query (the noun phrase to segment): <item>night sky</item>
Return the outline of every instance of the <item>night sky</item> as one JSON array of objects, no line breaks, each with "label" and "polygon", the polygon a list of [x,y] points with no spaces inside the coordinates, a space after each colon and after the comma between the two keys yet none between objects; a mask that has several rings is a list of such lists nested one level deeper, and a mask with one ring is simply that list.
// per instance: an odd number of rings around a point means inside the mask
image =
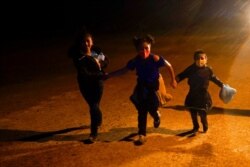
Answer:
[{"label": "night sky", "polygon": [[[49,64],[50,69],[46,69],[48,71],[55,67],[53,61],[58,59],[54,56],[59,56],[66,52],[55,54],[49,50],[52,45],[63,39],[67,41],[72,38],[83,25],[91,32],[105,34],[118,34],[128,32],[134,34],[147,33],[154,34],[157,32],[165,33],[180,32],[199,32],[199,25],[202,33],[208,33],[203,30],[209,31],[223,33],[224,28],[233,27],[240,36],[242,27],[248,28],[247,24],[250,24],[250,6],[248,0],[157,0],[84,0],[80,1],[68,0],[54,1],[50,0],[23,0],[10,0],[0,5],[0,20],[1,24],[0,39],[1,44],[0,61],[0,84],[9,80],[17,80],[19,78],[23,79],[22,74],[31,75],[32,72],[46,71],[45,67],[40,63]],[[29,70],[32,66],[33,70]],[[53,59],[50,58],[53,54]],[[178,31],[180,29],[185,31]]]},{"label": "night sky", "polygon": [[1,16],[1,36],[6,38],[16,36],[31,36],[37,34],[45,34],[68,33],[74,31],[80,27],[84,26],[94,31],[109,32],[137,30],[154,29],[166,29],[190,25],[199,24],[209,19],[221,19],[224,21],[233,20],[237,15],[242,14],[242,10],[248,5],[247,1],[241,0],[234,1],[223,0],[219,1],[215,0],[196,0],[192,1],[186,0],[120,0],[88,0],[76,1],[72,0],[52,1],[46,0],[26,1],[9,1],[2,5]]},{"label": "night sky", "polygon": [[37,33],[53,33],[65,31],[71,31],[79,27],[84,25],[90,28],[93,28],[97,30],[105,29],[118,20],[121,15],[124,6],[123,1],[107,0],[103,1],[93,0],[89,1],[87,0],[77,1],[67,0],[57,1],[39,0],[34,1],[9,1],[2,6],[3,10],[1,15],[2,25],[2,35],[7,36],[7,34],[11,36],[18,35],[18,36],[27,35],[33,35]]}]

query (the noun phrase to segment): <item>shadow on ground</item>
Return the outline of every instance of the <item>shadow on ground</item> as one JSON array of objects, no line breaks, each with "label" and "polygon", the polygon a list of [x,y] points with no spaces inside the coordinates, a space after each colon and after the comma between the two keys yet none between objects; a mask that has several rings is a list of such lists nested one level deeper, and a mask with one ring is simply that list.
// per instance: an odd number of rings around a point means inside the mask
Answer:
[{"label": "shadow on ground", "polygon": [[[249,118],[250,114],[250,110],[246,109],[229,109],[220,107],[216,107],[216,106],[212,108],[208,113],[208,115],[221,114],[225,114],[239,116],[248,116]],[[186,110],[185,106],[180,105],[177,105],[173,106],[164,107],[166,108],[173,109],[179,111],[184,111]]]},{"label": "shadow on ground", "polygon": [[[42,132],[30,131],[22,130],[0,129],[1,138],[0,141],[3,142],[17,141],[26,142],[37,142],[58,141],[82,141],[87,138],[88,138],[89,134],[87,133],[83,133],[82,130],[87,129],[89,129],[89,126],[79,126],[81,127],[76,127],[70,128],[54,131]],[[129,127],[125,128],[116,128],[112,129],[107,132],[103,132],[99,133],[99,140],[103,142],[125,141],[130,142],[134,141],[133,137],[137,136],[137,130],[139,130],[135,127]],[[177,136],[179,136],[177,135],[184,132],[188,130],[174,130],[163,128],[158,128],[156,129],[152,127],[147,128],[147,133],[150,134],[154,133],[159,134]]]},{"label": "shadow on ground", "polygon": [[79,127],[75,127],[59,130],[55,131],[41,132],[32,131],[22,130],[2,129],[0,129],[0,132],[1,136],[0,141],[39,141],[43,139],[55,138],[53,137],[55,136],[68,133],[73,131],[86,129],[90,127],[88,126],[81,126]]}]

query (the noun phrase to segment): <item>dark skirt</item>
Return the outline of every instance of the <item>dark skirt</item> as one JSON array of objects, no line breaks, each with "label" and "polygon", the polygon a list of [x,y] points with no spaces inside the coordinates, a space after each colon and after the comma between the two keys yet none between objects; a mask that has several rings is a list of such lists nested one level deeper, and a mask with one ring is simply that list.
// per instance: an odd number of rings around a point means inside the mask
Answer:
[{"label": "dark skirt", "polygon": [[187,96],[185,100],[185,107],[192,109],[195,109],[209,111],[211,109],[212,105],[212,100],[210,95],[209,92],[208,92],[204,90],[205,91],[194,91],[192,92],[190,91]]}]

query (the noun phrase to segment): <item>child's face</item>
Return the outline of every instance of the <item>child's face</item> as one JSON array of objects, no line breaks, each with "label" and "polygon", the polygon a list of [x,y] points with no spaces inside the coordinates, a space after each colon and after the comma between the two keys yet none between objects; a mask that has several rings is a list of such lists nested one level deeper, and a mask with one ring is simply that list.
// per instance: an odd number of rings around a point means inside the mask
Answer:
[{"label": "child's face", "polygon": [[90,50],[93,45],[93,41],[91,37],[89,36],[87,36],[84,40],[83,44],[83,48],[87,49],[85,50]]},{"label": "child's face", "polygon": [[151,49],[151,44],[146,42],[143,42],[139,48],[138,47],[138,52],[141,58],[142,57],[144,59],[145,59],[149,56]]},{"label": "child's face", "polygon": [[206,66],[207,62],[207,58],[206,54],[200,54],[198,59],[195,60],[195,64],[199,67],[203,67]]}]

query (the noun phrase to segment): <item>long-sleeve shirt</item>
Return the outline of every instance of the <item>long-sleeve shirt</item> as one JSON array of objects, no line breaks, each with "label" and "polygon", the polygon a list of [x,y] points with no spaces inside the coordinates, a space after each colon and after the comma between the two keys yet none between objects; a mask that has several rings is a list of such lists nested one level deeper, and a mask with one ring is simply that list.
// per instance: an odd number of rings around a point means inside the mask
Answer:
[{"label": "long-sleeve shirt", "polygon": [[78,75],[78,79],[85,80],[92,80],[101,79],[104,73],[103,69],[108,65],[108,60],[106,56],[99,50],[101,49],[96,49],[96,47],[93,47],[91,51],[91,55],[85,55],[80,51],[82,50],[72,47],[69,51],[69,56],[72,57],[74,64],[77,70]]}]

